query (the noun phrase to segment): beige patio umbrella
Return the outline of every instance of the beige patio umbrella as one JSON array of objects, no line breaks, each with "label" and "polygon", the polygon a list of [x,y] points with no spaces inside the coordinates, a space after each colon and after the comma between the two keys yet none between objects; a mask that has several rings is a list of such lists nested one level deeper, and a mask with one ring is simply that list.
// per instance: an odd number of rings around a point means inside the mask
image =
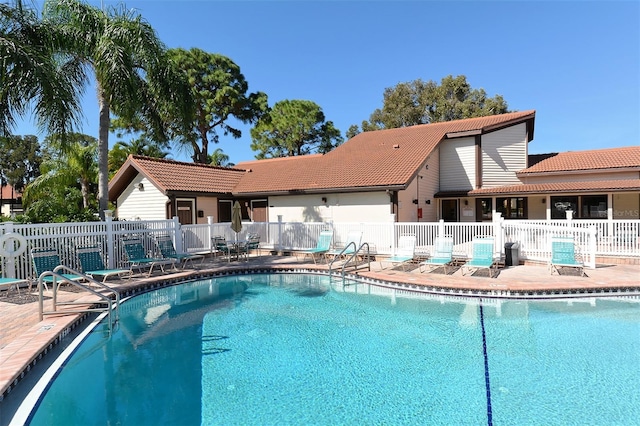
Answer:
[{"label": "beige patio umbrella", "polygon": [[235,200],[232,210],[232,215],[231,228],[236,234],[236,244],[238,241],[238,234],[242,229],[242,219],[241,208],[239,202]]}]

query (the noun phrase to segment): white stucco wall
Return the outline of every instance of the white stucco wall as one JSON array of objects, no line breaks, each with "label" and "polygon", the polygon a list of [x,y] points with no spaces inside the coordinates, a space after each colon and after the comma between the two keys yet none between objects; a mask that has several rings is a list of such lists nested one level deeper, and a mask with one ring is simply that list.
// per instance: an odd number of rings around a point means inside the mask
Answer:
[{"label": "white stucco wall", "polygon": [[[282,220],[286,222],[352,222],[356,221],[379,222],[385,222],[392,221],[390,197],[383,190],[381,192],[299,195],[275,196],[269,197],[268,206],[269,211],[268,216],[271,221],[277,221],[278,216],[282,214]],[[327,199],[326,204],[322,202],[323,197]]]},{"label": "white stucco wall", "polygon": [[[148,180],[140,175],[135,177],[130,184],[117,199],[116,218],[127,220],[133,220],[137,219],[144,220],[161,220],[166,219],[166,205],[169,200]],[[142,191],[137,188],[139,183],[143,183],[144,189]]]}]

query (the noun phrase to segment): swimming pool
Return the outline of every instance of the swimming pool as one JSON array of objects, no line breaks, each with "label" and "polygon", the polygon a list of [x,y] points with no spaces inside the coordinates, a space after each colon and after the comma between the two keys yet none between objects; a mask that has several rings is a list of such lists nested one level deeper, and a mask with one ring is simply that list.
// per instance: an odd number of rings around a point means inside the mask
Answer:
[{"label": "swimming pool", "polygon": [[288,274],[226,276],[161,289],[129,299],[121,306],[119,328],[108,338],[104,327],[95,328],[66,362],[46,391],[30,421],[32,425],[81,424],[181,425],[312,424],[530,424],[599,425],[640,423],[640,368],[640,305],[632,300],[604,299],[549,301],[478,299],[420,295],[362,284],[343,286],[326,276]]}]

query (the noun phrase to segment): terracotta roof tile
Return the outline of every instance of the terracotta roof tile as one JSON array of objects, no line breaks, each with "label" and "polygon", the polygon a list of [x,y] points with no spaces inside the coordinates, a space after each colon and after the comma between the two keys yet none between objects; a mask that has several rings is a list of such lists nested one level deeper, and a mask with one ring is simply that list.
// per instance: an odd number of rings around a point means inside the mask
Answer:
[{"label": "terracotta roof tile", "polygon": [[535,110],[520,112],[401,128],[361,133],[327,154],[273,159],[239,163],[236,168],[252,169],[252,173],[246,173],[233,192],[240,194],[307,191],[332,189],[343,190],[362,188],[403,186],[408,184],[413,176],[438,144],[447,134],[474,131],[485,131],[508,124],[534,119]]},{"label": "terracotta roof tile", "polygon": [[214,166],[139,156],[130,156],[127,161],[110,182],[110,199],[116,194],[111,194],[113,187],[119,180],[120,176],[127,173],[131,174],[133,168],[139,173],[142,173],[162,191],[207,192],[211,193],[230,194],[242,177],[246,172],[240,169]]},{"label": "terracotta roof tile", "polygon": [[627,180],[609,180],[581,182],[566,182],[512,185],[508,186],[471,190],[467,193],[470,195],[517,194],[548,193],[571,192],[621,191],[640,190],[640,179],[629,179]]},{"label": "terracotta roof tile", "polygon": [[625,168],[632,167],[640,168],[640,146],[627,147],[573,152],[563,152],[545,159],[517,173],[522,175],[536,173],[541,173],[584,170],[603,169]]}]

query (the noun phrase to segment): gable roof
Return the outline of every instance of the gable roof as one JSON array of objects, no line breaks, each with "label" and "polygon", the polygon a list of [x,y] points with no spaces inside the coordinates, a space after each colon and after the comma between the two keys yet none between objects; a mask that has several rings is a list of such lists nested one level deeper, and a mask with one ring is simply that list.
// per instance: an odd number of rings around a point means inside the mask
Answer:
[{"label": "gable roof", "polygon": [[142,174],[166,195],[170,192],[199,192],[226,194],[231,194],[234,188],[246,172],[240,169],[214,166],[194,163],[189,163],[170,160],[130,155],[126,161],[109,183],[109,200],[115,200],[137,174]]},{"label": "gable roof", "polygon": [[640,169],[640,146],[627,147],[571,152],[563,152],[544,159],[517,173],[522,176],[540,173],[563,172],[589,170],[625,168],[631,168]]},{"label": "gable roof", "polygon": [[261,193],[271,194],[275,193],[320,192],[328,190],[356,191],[364,189],[402,189],[406,187],[442,139],[481,134],[504,127],[531,120],[531,125],[535,116],[535,110],[399,128],[360,133],[337,148],[326,154],[251,161],[239,163],[234,167],[251,170],[240,180],[233,193],[245,195]]}]

